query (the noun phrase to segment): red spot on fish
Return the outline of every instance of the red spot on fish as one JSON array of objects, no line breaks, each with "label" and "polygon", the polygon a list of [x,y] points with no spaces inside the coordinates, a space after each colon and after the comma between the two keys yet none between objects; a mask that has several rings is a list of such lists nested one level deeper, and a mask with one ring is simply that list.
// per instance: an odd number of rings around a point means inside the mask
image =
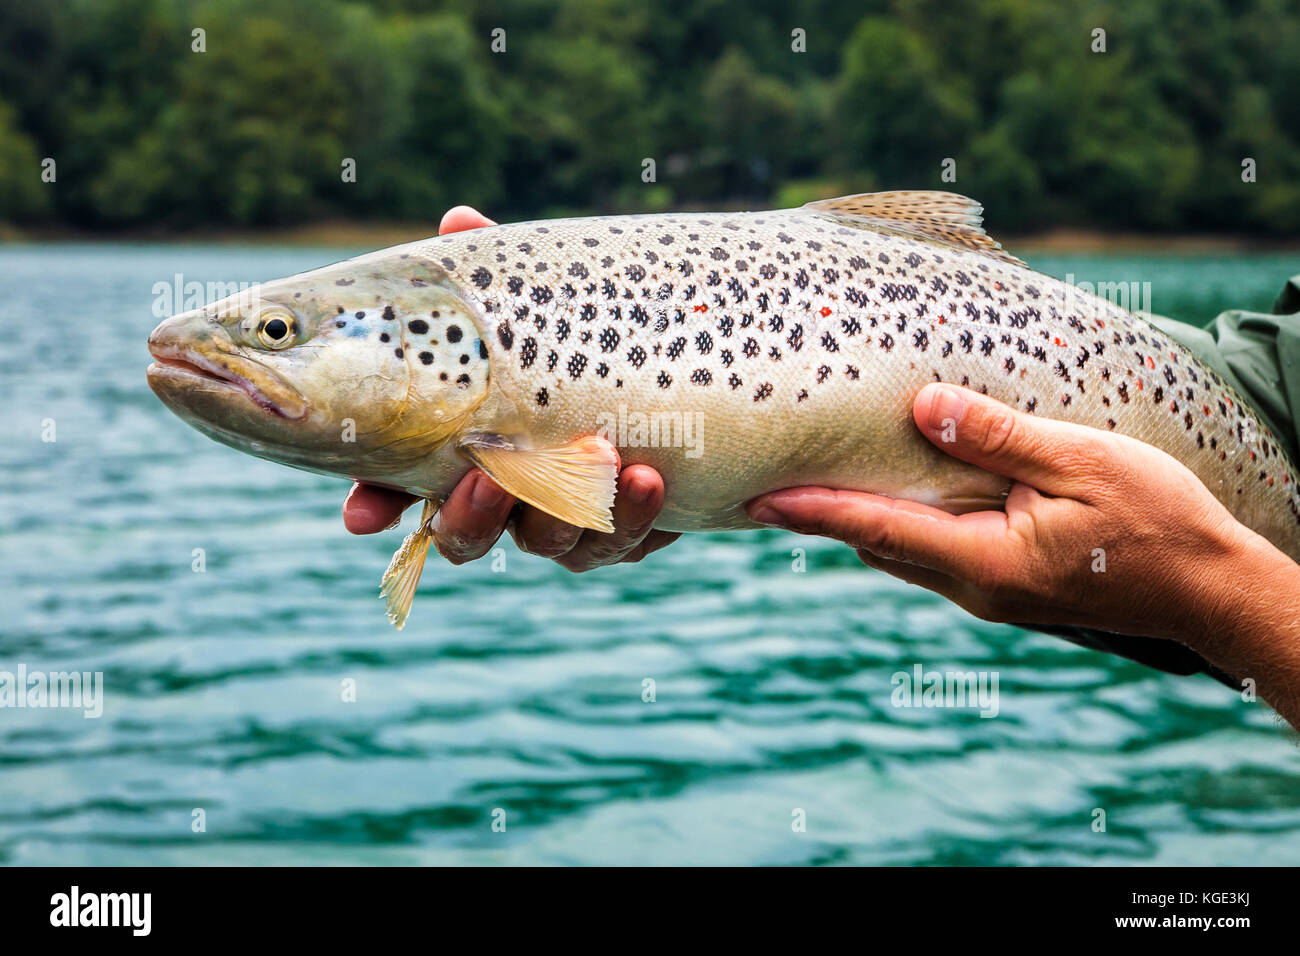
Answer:
[{"label": "red spot on fish", "polygon": [[1207,405],[1203,404],[1203,413],[1207,417],[1211,415],[1211,408]]},{"label": "red spot on fish", "polygon": [[829,307],[824,307],[820,310],[820,314],[824,317],[831,315],[832,311]]},{"label": "red spot on fish", "polygon": [[1249,455],[1251,461],[1255,461],[1257,457],[1255,450],[1250,450]]},{"label": "red spot on fish", "polygon": [[1054,337],[1054,344],[1059,347],[1066,347],[1066,342],[1059,337]]},{"label": "red spot on fish", "polygon": [[1154,370],[1155,368],[1155,362],[1153,356],[1147,356],[1146,363],[1148,368]]},{"label": "red spot on fish", "polygon": [[1144,390],[1144,385],[1143,381],[1139,379],[1137,382],[1137,386],[1138,390]]},{"label": "red spot on fish", "polygon": [[1267,479],[1267,483],[1269,486],[1273,486],[1274,482],[1274,478],[1270,475]]},{"label": "red spot on fish", "polygon": [[703,312],[707,312],[708,307],[704,304],[699,304],[694,307],[694,312],[700,313]]}]

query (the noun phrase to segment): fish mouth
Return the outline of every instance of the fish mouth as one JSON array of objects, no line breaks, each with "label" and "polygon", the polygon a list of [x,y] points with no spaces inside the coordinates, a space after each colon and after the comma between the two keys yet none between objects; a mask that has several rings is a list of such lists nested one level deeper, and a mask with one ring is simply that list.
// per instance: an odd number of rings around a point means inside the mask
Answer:
[{"label": "fish mouth", "polygon": [[150,341],[148,348],[155,361],[147,370],[148,380],[155,391],[166,388],[188,390],[197,386],[205,391],[215,389],[242,394],[262,408],[284,419],[299,420],[307,414],[307,405],[300,393],[274,372],[259,363],[223,352],[219,363],[190,348]]}]

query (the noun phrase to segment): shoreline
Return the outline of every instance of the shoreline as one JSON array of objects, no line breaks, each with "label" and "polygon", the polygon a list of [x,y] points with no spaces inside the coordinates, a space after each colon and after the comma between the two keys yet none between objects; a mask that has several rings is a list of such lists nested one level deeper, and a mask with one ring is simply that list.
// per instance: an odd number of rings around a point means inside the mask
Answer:
[{"label": "shoreline", "polygon": [[[328,220],[305,225],[259,229],[215,229],[178,232],[172,231],[122,230],[100,231],[60,226],[21,228],[0,224],[0,246],[33,243],[112,243],[202,245],[283,245],[328,247],[355,246],[377,249],[436,236],[437,223],[379,222]],[[1218,233],[1181,233],[1159,234],[1064,228],[1023,235],[995,236],[1005,249],[1033,254],[1164,252],[1182,254],[1236,252],[1277,252],[1300,251],[1300,239],[1264,238]]]}]

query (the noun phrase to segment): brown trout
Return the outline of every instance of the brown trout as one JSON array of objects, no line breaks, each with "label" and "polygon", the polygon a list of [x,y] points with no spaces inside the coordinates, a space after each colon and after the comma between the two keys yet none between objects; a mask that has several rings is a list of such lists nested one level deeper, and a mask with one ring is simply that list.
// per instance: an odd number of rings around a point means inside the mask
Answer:
[{"label": "brown trout", "polygon": [[162,322],[150,337],[150,386],[175,413],[207,435],[251,454],[306,469],[409,491],[427,499],[420,525],[395,555],[382,587],[393,623],[404,623],[430,541],[433,510],[475,464],[516,497],[574,525],[608,532],[617,474],[604,435],[625,464],[645,463],[663,474],[667,498],[656,527],[682,531],[753,528],[742,505],[759,494],[791,486],[824,485],[918,500],[954,513],[1002,506],[1010,482],[940,453],[916,431],[910,409],[919,388],[938,380],[977,389],[1026,412],[1127,434],[1162,449],[1187,465],[1239,520],[1300,560],[1300,517],[1296,470],[1253,410],[1217,374],[1137,315],[1028,268],[982,232],[979,204],[948,192],[895,192],[846,197],[782,211],[582,218],[502,225],[413,242],[267,284]]}]

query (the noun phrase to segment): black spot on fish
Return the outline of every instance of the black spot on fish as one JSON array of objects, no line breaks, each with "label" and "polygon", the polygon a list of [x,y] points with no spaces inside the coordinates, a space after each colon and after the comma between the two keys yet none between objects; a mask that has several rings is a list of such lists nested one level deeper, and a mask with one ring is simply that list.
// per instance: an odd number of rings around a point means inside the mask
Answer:
[{"label": "black spot on fish", "polygon": [[391,305],[386,305],[381,316],[386,320],[395,320],[396,316],[394,311]]},{"label": "black spot on fish", "polygon": [[458,343],[463,338],[463,333],[459,326],[455,325],[451,325],[446,329],[446,334],[448,342],[453,343]]},{"label": "black spot on fish", "polygon": [[431,352],[425,351],[421,351],[418,356],[421,362],[426,366],[432,364],[434,360],[434,356]]},{"label": "black spot on fish", "polygon": [[512,348],[514,336],[508,322],[503,322],[498,326],[497,333],[498,339],[503,348],[508,351]]},{"label": "black spot on fish", "polygon": [[472,282],[480,289],[485,289],[492,281],[492,272],[481,266],[474,270],[470,277]]},{"label": "black spot on fish", "polygon": [[404,357],[404,353],[403,348],[399,347],[394,350],[395,356],[400,359]]},{"label": "black spot on fish", "polygon": [[416,319],[408,322],[408,328],[412,333],[420,335],[426,334],[429,330],[429,325],[424,319]]}]

